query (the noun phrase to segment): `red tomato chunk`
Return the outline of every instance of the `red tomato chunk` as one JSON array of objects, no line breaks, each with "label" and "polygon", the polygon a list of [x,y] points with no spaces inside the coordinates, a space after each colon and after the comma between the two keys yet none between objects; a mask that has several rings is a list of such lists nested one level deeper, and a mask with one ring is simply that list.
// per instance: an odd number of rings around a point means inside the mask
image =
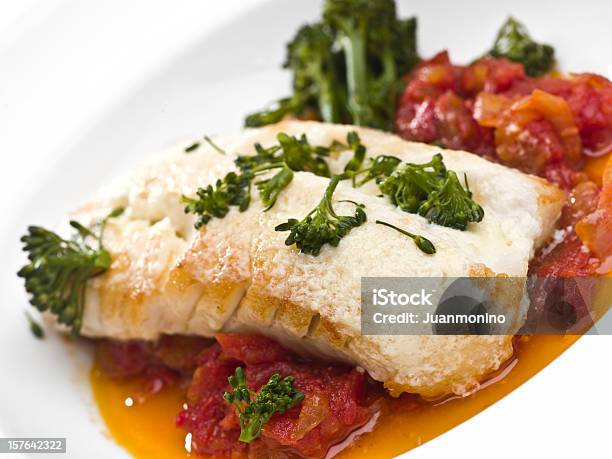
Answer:
[{"label": "red tomato chunk", "polygon": [[[177,416],[177,425],[192,433],[192,447],[199,453],[227,456],[241,452],[253,457],[265,457],[291,455],[316,458],[324,456],[329,448],[345,439],[350,433],[367,422],[372,413],[365,403],[366,387],[366,376],[353,369],[336,365],[328,366],[305,362],[272,340],[264,337],[232,334],[218,334],[218,342],[201,355],[188,394],[188,406]],[[261,436],[249,444],[238,442],[240,430],[237,416],[233,408],[223,400],[223,392],[230,389],[227,379],[239,365],[244,369],[249,389],[256,392],[275,374],[294,376],[294,387],[305,394],[305,401],[281,415],[277,414],[265,425]]]},{"label": "red tomato chunk", "polygon": [[406,88],[400,99],[396,119],[396,131],[405,139],[438,144],[449,148],[467,150],[524,171],[542,176],[568,190],[587,179],[581,171],[584,156],[600,156],[612,151],[612,83],[603,77],[592,74],[578,74],[560,77],[527,78],[521,65],[503,59],[483,58],[468,66],[459,66],[451,63],[447,52],[442,52],[430,59],[422,62],[405,78]]},{"label": "red tomato chunk", "polygon": [[198,356],[206,347],[210,346],[212,340],[202,338],[185,336],[167,336],[162,336],[156,343],[139,340],[120,341],[110,340],[101,340],[96,347],[96,359],[98,368],[105,374],[113,378],[123,378],[140,377],[144,384],[143,391],[146,395],[159,392],[163,387],[175,383],[184,376],[188,375],[195,369]]}]

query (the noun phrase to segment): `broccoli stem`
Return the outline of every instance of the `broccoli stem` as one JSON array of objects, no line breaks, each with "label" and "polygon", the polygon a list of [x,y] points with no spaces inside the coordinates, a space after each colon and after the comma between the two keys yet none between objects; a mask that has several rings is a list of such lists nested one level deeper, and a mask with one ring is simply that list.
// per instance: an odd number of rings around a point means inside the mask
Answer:
[{"label": "broccoli stem", "polygon": [[340,175],[335,175],[330,178],[330,181],[319,204],[314,208],[307,214],[306,218],[318,211],[321,211],[323,214],[330,215],[337,219],[338,217],[336,213],[335,213],[331,204],[333,195],[338,184],[344,177]]},{"label": "broccoli stem", "polygon": [[411,238],[419,249],[426,254],[431,255],[436,253],[435,246],[428,239],[423,236],[411,233],[386,222],[378,220],[376,220],[375,224],[379,224],[393,229],[404,235],[405,235]]},{"label": "broccoli stem", "polygon": [[245,127],[259,127],[279,122],[287,115],[293,113],[299,113],[305,104],[301,96],[295,95],[292,97],[284,98],[279,100],[267,109],[257,112],[248,115],[245,120]]},{"label": "broccoli stem", "polygon": [[342,49],[344,50],[347,73],[348,102],[349,108],[353,116],[353,123],[357,125],[366,125],[368,122],[367,115],[368,85],[367,73],[365,33],[355,30],[349,30],[345,36],[341,37],[340,42]]},{"label": "broccoli stem", "polygon": [[319,57],[312,66],[311,74],[319,76],[316,80],[316,94],[313,94],[317,101],[319,114],[323,121],[331,123],[339,123],[342,121],[341,110],[341,102],[339,99],[342,89],[338,87],[336,73],[331,54]]},{"label": "broccoli stem", "polygon": [[318,98],[318,103],[321,117],[323,121],[330,123],[337,123],[341,122],[341,113],[339,103],[336,96],[339,93],[337,88],[334,88],[332,84],[332,77],[321,78],[319,85],[320,92]]},{"label": "broccoli stem", "polygon": [[331,177],[330,182],[318,207],[325,209],[325,211],[336,218],[339,216],[335,213],[331,204],[333,195],[337,186],[340,181],[341,177],[339,175],[335,175]]}]

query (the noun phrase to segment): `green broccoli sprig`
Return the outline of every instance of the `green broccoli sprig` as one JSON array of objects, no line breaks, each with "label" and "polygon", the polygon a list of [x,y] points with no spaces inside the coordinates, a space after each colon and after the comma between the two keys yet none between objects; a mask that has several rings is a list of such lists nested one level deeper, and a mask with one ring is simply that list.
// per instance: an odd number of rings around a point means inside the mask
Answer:
[{"label": "green broccoli sprig", "polygon": [[[378,183],[391,175],[402,161],[395,156],[385,155],[379,155],[369,159],[366,167],[360,169],[352,175],[353,181],[353,185],[357,187],[361,186],[370,181],[374,180]],[[365,175],[360,179],[357,178],[361,175]]]},{"label": "green broccoli sprig", "polygon": [[258,167],[275,163],[282,163],[281,153],[281,145],[278,144],[265,148],[259,143],[254,143],[255,155],[239,155],[234,161],[235,165],[243,172],[251,171]]},{"label": "green broccoli sprig", "polygon": [[[69,326],[74,335],[78,335],[81,327],[85,304],[85,293],[88,280],[102,274],[110,268],[112,262],[110,253],[103,247],[102,240],[104,230],[108,219],[118,217],[123,211],[122,207],[114,210],[93,228],[87,228],[74,220],[69,223],[77,231],[72,240],[66,240],[55,233],[39,226],[28,227],[28,233],[21,238],[24,251],[28,253],[29,262],[18,271],[18,276],[24,278],[26,290],[31,296],[30,303],[41,312],[48,310],[56,316],[59,323]],[[91,246],[88,242],[89,238],[96,243],[96,247]]]},{"label": "green broccoli sprig", "polygon": [[35,338],[39,339],[43,339],[44,337],[44,331],[42,327],[30,314],[26,312],[26,318],[28,322],[30,330],[30,331]]},{"label": "green broccoli sprig", "polygon": [[290,69],[293,73],[293,95],[279,100],[268,109],[248,115],[244,123],[248,127],[256,127],[278,122],[288,115],[300,116],[311,115],[330,123],[339,123],[347,118],[342,89],[342,83],[338,66],[339,61],[333,50],[333,37],[328,28],[321,24],[301,26],[294,38],[287,46],[287,53],[284,68]]},{"label": "green broccoli sprig", "polygon": [[402,234],[407,236],[411,238],[415,244],[420,250],[426,254],[432,255],[436,253],[436,249],[433,243],[429,240],[423,236],[412,233],[409,232],[391,224],[383,221],[377,220],[375,223],[391,228]]},{"label": "green broccoli sprig", "polygon": [[304,133],[300,138],[283,133],[277,134],[277,139],[280,145],[282,153],[279,159],[287,165],[292,171],[298,171],[311,172],[318,176],[327,177],[331,175],[328,165],[324,158],[330,155],[330,147],[314,146],[310,145]]},{"label": "green broccoli sprig", "polygon": [[[393,156],[381,155],[373,158],[369,158],[366,166],[363,165],[366,157],[367,148],[361,142],[360,138],[354,130],[347,134],[347,145],[337,142],[339,147],[344,150],[353,150],[353,156],[347,163],[341,176],[342,179],[351,179],[354,187],[361,186],[371,180],[379,181],[389,176],[399,164],[401,160]],[[358,180],[358,176],[366,174],[362,179]]]},{"label": "green broccoli sprig", "polygon": [[387,130],[392,130],[395,113],[395,100],[403,88],[401,76],[417,62],[415,44],[416,21],[412,19],[407,22],[397,20],[395,0],[327,0],[324,4],[323,21],[334,31],[335,41],[342,51],[346,76],[346,100],[352,124],[369,126]]},{"label": "green broccoli sprig", "polygon": [[426,200],[422,202],[418,209],[418,213],[429,221],[439,225],[453,228],[461,230],[466,230],[468,222],[481,222],[484,216],[484,209],[474,201],[467,180],[467,175],[464,175],[465,189],[463,187],[454,171],[447,171],[446,176],[438,188],[431,192]]},{"label": "green broccoli sprig", "polygon": [[495,41],[493,47],[489,52],[490,55],[497,58],[505,58],[523,64],[525,71],[528,75],[533,77],[541,75],[551,70],[555,64],[555,54],[554,49],[551,45],[537,43],[529,35],[525,26],[512,17],[509,17],[499,31]]},{"label": "green broccoli sprig", "polygon": [[439,183],[446,175],[447,171],[440,154],[435,154],[430,162],[422,164],[406,163],[397,168],[391,175],[379,183],[379,187],[382,193],[390,198],[392,203],[404,211],[411,213],[417,213],[421,203],[425,201],[432,192],[439,187]]},{"label": "green broccoli sprig", "polygon": [[253,175],[249,173],[239,174],[230,171],[223,179],[218,179],[214,185],[209,185],[204,188],[199,188],[196,192],[197,198],[192,198],[185,196],[181,196],[181,202],[186,205],[185,209],[185,213],[192,213],[198,215],[194,225],[197,230],[206,224],[213,218],[224,218],[230,210],[231,205],[237,207],[242,212],[249,208],[250,200],[250,191]]},{"label": "green broccoli sprig", "polygon": [[285,67],[293,72],[293,95],[279,100],[272,108],[247,116],[246,126],[259,126],[277,122],[287,115],[319,119],[327,122],[362,125],[389,130],[393,127],[397,97],[403,89],[402,76],[410,70],[419,59],[416,50],[416,19],[412,18],[405,20],[397,19],[395,0],[325,0],[322,21],[301,28],[288,46]]},{"label": "green broccoli sprig", "polygon": [[238,367],[233,375],[227,379],[233,390],[224,393],[224,400],[234,407],[238,415],[241,429],[239,440],[243,442],[250,442],[260,436],[263,426],[277,413],[282,414],[302,402],[306,396],[293,388],[294,379],[291,375],[281,379],[280,374],[274,374],[263,387],[256,394],[247,387],[246,377],[242,368]]},{"label": "green broccoli sprig", "polygon": [[349,201],[356,206],[354,216],[338,216],[335,212],[332,205],[332,197],[341,177],[336,175],[332,177],[319,204],[300,221],[296,219],[290,219],[286,222],[276,226],[275,231],[291,231],[284,243],[288,246],[294,245],[303,253],[318,256],[322,247],[326,244],[336,247],[344,236],[348,234],[352,229],[361,225],[366,221],[366,214],[363,209],[364,205]]},{"label": "green broccoli sprig", "polygon": [[388,177],[379,183],[379,187],[382,193],[390,198],[392,202],[405,212],[416,213],[426,218],[432,223],[465,231],[469,222],[481,222],[484,216],[484,211],[481,206],[474,201],[465,176],[465,189],[460,183],[455,172],[447,170],[440,154],[435,154],[430,162],[422,164],[407,163],[398,168]]},{"label": "green broccoli sprig", "polygon": [[194,226],[198,230],[214,218],[224,218],[229,212],[232,207],[237,207],[240,212],[246,211],[250,205],[251,199],[251,187],[255,178],[274,170],[279,170],[274,176],[256,183],[265,210],[269,210],[275,203],[279,195],[291,182],[295,171],[304,171],[327,177],[330,173],[328,165],[324,158],[330,154],[330,148],[310,145],[305,135],[298,138],[281,132],[277,136],[278,144],[265,148],[259,143],[255,144],[255,155],[241,155],[234,160],[239,172],[229,172],[223,179],[218,179],[214,185],[209,185],[196,191],[196,197],[182,196],[181,202],[186,205],[185,212],[196,214],[197,218]]},{"label": "green broccoli sprig", "polygon": [[292,181],[294,174],[292,170],[287,166],[283,165],[279,172],[270,178],[256,183],[260,198],[265,207],[264,211],[266,211],[273,207],[280,194]]},{"label": "green broccoli sprig", "polygon": [[305,111],[307,98],[296,94],[297,95],[280,99],[272,104],[268,107],[260,111],[252,113],[246,116],[244,123],[245,127],[259,127],[279,122],[288,115],[300,115]]},{"label": "green broccoli sprig", "polygon": [[353,157],[346,165],[344,169],[345,174],[354,175],[361,167],[365,159],[366,153],[366,147],[362,144],[358,135],[355,131],[352,131],[347,134],[347,138],[348,148],[353,151]]}]

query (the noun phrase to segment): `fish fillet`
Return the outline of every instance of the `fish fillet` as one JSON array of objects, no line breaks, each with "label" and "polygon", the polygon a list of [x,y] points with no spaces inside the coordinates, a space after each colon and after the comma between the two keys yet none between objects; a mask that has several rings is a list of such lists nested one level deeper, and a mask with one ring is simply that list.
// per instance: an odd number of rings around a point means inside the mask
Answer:
[{"label": "fish fillet", "polygon": [[[84,224],[93,221],[119,205],[126,208],[124,215],[109,222],[103,242],[114,258],[111,269],[89,283],[82,331],[83,336],[122,339],[156,339],[162,334],[184,334],[210,336],[219,331],[257,332],[275,337],[296,351],[359,365],[394,394],[410,392],[432,397],[450,393],[463,394],[475,388],[483,377],[499,368],[512,354],[512,336],[363,336],[360,332],[360,280],[362,276],[525,276],[534,251],[550,237],[566,195],[543,180],[482,159],[475,155],[406,141],[387,133],[358,127],[294,121],[246,131],[235,136],[214,140],[227,153],[223,155],[206,143],[187,155],[184,151],[189,142],[160,153],[132,175],[103,189],[73,216]],[[483,221],[460,231],[428,223],[424,218],[400,210],[381,197],[374,182],[356,190],[347,182],[340,182],[334,197],[337,214],[351,214],[355,208],[338,200],[349,199],[365,204],[369,221],[349,233],[336,248],[325,246],[318,257],[301,254],[283,243],[288,233],[276,232],[274,227],[290,218],[302,219],[319,201],[329,180],[310,173],[298,172],[270,211],[264,212],[255,190],[249,210],[241,213],[234,207],[224,219],[214,219],[200,230],[193,229],[194,217],[184,213],[180,195],[189,195],[235,169],[233,158],[239,154],[253,154],[255,141],[266,146],[276,144],[276,133],[306,134],[310,144],[328,146],[334,140],[344,141],[349,130],[357,131],[370,157],[386,153],[414,163],[428,162],[435,153],[441,153],[448,168],[468,177],[475,199],[486,211]],[[424,255],[405,237],[373,222],[380,219],[429,238],[438,249],[435,255]],[[353,152],[334,153],[329,162],[333,173],[342,171]]]}]

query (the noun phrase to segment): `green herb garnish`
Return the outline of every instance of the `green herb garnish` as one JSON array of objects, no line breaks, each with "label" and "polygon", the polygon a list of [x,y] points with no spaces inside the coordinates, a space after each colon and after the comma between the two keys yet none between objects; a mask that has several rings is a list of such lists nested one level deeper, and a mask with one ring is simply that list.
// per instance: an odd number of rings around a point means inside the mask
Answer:
[{"label": "green herb garnish", "polygon": [[406,163],[399,167],[388,177],[379,183],[379,187],[382,193],[390,198],[392,202],[403,210],[410,213],[416,213],[428,219],[432,223],[465,231],[469,222],[480,222],[484,216],[484,212],[481,206],[474,201],[465,176],[465,190],[461,185],[455,172],[447,170],[440,154],[435,154],[430,162],[422,164]]},{"label": "green herb garnish", "polygon": [[[379,155],[369,159],[366,167],[361,169],[354,174],[353,175],[353,185],[357,187],[361,186],[370,181],[374,180],[378,183],[391,175],[401,162],[401,160],[395,156],[383,155]],[[358,176],[365,174],[364,177],[358,180]]]},{"label": "green herb garnish", "polygon": [[252,174],[238,174],[234,172],[230,172],[222,179],[217,180],[214,186],[210,185],[204,188],[199,188],[196,192],[197,198],[192,198],[185,196],[181,196],[181,203],[186,204],[185,213],[193,213],[198,216],[194,225],[197,230],[206,224],[213,218],[224,218],[230,210],[230,206],[237,206],[241,212],[249,208],[250,200],[250,190],[252,178]]},{"label": "green herb garnish", "polygon": [[[72,240],[64,239],[55,233],[42,227],[32,226],[28,228],[28,233],[21,238],[24,251],[28,253],[29,262],[18,272],[18,276],[24,278],[27,292],[31,295],[30,303],[41,312],[47,310],[56,315],[59,323],[69,326],[74,336],[79,334],[85,306],[85,296],[87,280],[100,275],[110,268],[112,259],[109,252],[103,247],[102,240],[104,230],[108,219],[118,217],[124,210],[120,208],[114,210],[93,228],[87,228],[74,220],[69,223],[77,231]],[[95,248],[87,243],[90,238],[97,244]]]},{"label": "green herb garnish", "polygon": [[366,148],[361,142],[359,137],[357,133],[352,131],[347,134],[347,140],[348,146],[353,152],[353,157],[346,165],[344,171],[346,173],[354,173],[358,171],[361,167],[365,159],[366,152]]},{"label": "green herb garnish", "polygon": [[326,244],[336,247],[344,236],[348,234],[352,229],[361,225],[366,221],[366,214],[363,209],[364,205],[349,201],[356,206],[355,214],[351,216],[338,216],[333,209],[332,202],[333,194],[341,178],[337,175],[332,177],[319,204],[300,221],[296,219],[290,219],[286,222],[276,226],[275,231],[291,231],[284,243],[288,246],[295,244],[301,253],[310,254],[316,257],[320,252],[321,248]]},{"label": "green herb garnish", "polygon": [[200,144],[199,142],[194,142],[194,143],[184,149],[185,154],[186,153],[190,153],[194,151],[199,148]]},{"label": "green herb garnish", "polygon": [[281,191],[289,185],[293,178],[293,171],[285,165],[279,172],[269,179],[258,182],[256,185],[258,189],[260,198],[265,207],[264,211],[269,210],[275,203]]},{"label": "green herb garnish", "polygon": [[414,242],[417,247],[423,252],[427,254],[436,254],[436,249],[432,242],[423,236],[414,234],[390,224],[389,223],[377,220],[375,223],[391,228],[411,238]]},{"label": "green herb garnish", "polygon": [[242,368],[237,367],[234,375],[227,379],[232,388],[231,392],[225,392],[223,397],[226,402],[233,406],[238,415],[241,429],[239,440],[243,442],[250,442],[260,436],[263,426],[277,413],[282,414],[302,402],[305,397],[303,393],[293,388],[294,379],[291,375],[281,379],[280,374],[274,374],[263,387],[256,394],[246,386],[246,377]]},{"label": "green herb garnish", "polygon": [[[341,179],[351,179],[354,187],[359,187],[371,180],[376,180],[377,183],[384,178],[388,177],[400,163],[400,159],[392,156],[382,155],[368,159],[367,166],[362,166],[365,160],[367,148],[362,144],[357,132],[352,131],[347,134],[347,144],[343,144],[339,142],[335,141],[340,149],[349,149],[353,151],[353,156],[346,165],[343,172]],[[366,175],[358,181],[358,177],[365,174]]]},{"label": "green herb garnish", "polygon": [[505,58],[523,64],[525,71],[528,75],[533,77],[541,75],[551,70],[555,64],[555,54],[554,49],[551,45],[537,43],[530,37],[525,26],[510,16],[499,31],[495,41],[493,47],[489,52],[490,55],[497,58]]},{"label": "green herb garnish", "polygon": [[44,331],[40,324],[34,320],[32,316],[27,312],[25,312],[25,315],[29,325],[30,330],[33,336],[39,339],[43,339],[44,337]]},{"label": "green herb garnish", "polygon": [[226,155],[226,152],[220,147],[208,136],[204,136],[204,140],[215,150],[219,153],[223,155]]},{"label": "green herb garnish", "polygon": [[465,189],[462,186],[455,171],[447,171],[447,175],[436,190],[431,193],[426,201],[421,204],[418,209],[418,213],[426,218],[430,221],[439,225],[453,228],[461,230],[466,230],[468,222],[481,222],[484,216],[484,209],[472,199],[472,194],[469,188],[466,174],[464,175]]},{"label": "green herb garnish", "polygon": [[[273,170],[280,169],[275,175],[256,184],[266,211],[270,209],[275,203],[279,195],[291,182],[295,171],[311,172],[317,175],[329,177],[330,173],[327,163],[324,158],[330,154],[330,148],[310,145],[305,135],[298,138],[281,132],[277,136],[278,144],[265,148],[260,144],[255,144],[255,155],[243,155],[236,158],[235,163],[240,172],[230,172],[222,179],[217,180],[216,184],[197,189],[195,198],[183,196],[180,201],[186,205],[185,212],[197,214],[195,226],[197,230],[205,225],[213,218],[224,218],[232,207],[236,207],[242,212],[248,209],[251,199],[251,186],[255,178]],[[211,143],[216,149],[220,148]]]},{"label": "green herb garnish", "polygon": [[282,153],[278,160],[284,162],[292,171],[298,171],[311,172],[319,176],[326,177],[330,177],[330,170],[324,158],[329,155],[330,149],[326,147],[314,146],[310,145],[305,135],[303,135],[299,138],[282,133],[276,135],[281,148]]},{"label": "green herb garnish", "polygon": [[319,22],[302,27],[287,47],[287,57],[284,66],[293,72],[293,95],[279,100],[271,108],[248,116],[245,122],[247,126],[258,126],[278,122],[287,115],[310,117],[328,122],[362,125],[388,130],[392,130],[395,114],[396,99],[403,89],[401,76],[407,73],[419,59],[416,50],[416,19],[412,18],[405,20],[397,19],[395,0],[325,0],[323,7],[323,17]]}]

